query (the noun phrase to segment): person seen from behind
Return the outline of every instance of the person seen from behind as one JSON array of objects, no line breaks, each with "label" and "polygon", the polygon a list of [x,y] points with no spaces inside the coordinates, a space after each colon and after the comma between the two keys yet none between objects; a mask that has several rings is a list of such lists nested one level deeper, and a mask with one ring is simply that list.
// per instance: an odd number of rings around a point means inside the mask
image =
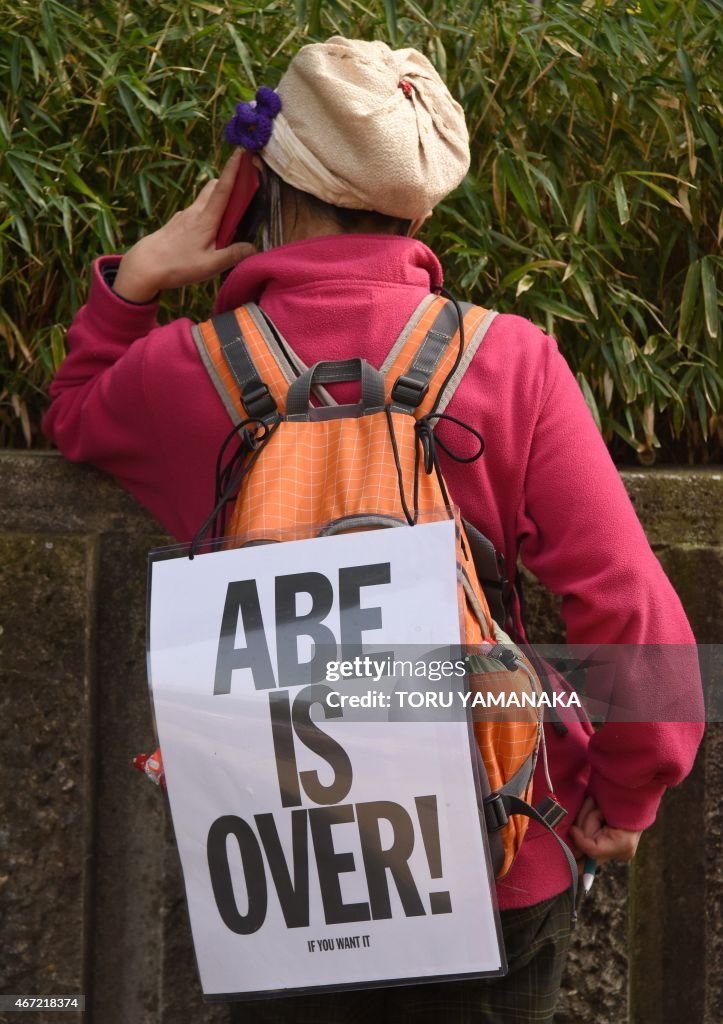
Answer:
[{"label": "person seen from behind", "polygon": [[[208,182],[189,206],[120,256],[103,256],[93,266],[89,297],[68,331],[68,356],[52,384],[44,431],[69,459],[91,463],[114,475],[178,541],[190,541],[212,509],[216,455],[231,426],[228,412],[199,353],[188,318],[158,325],[159,294],[227,274],[216,295],[214,314],[257,302],[303,365],[362,356],[378,369],[420,302],[444,284],[440,260],[417,236],[437,205],[462,182],[471,160],[464,112],[427,59],[414,49],[391,50],[385,43],[334,38],[300,49],[276,89],[258,90],[256,105],[240,104],[227,133],[237,148],[218,179]],[[549,590],[559,595],[569,644],[693,644],[685,614],[649,545],[576,382],[554,340],[519,315],[500,314],[491,325],[448,406],[448,413],[479,430],[487,443],[483,457],[468,465],[439,456],[452,500],[504,556],[508,568],[522,561]],[[570,873],[553,837],[533,822],[511,871],[496,884],[510,972],[504,978],[259,1000],[238,1006],[238,1020],[252,1021],[541,1022],[552,1020],[570,936]],[[628,722],[595,730],[575,719],[562,732],[546,725],[549,767],[558,800],[568,812],[557,830],[581,859],[630,861],[643,832],[653,823],[663,792],[688,775],[700,740],[701,727],[694,722]],[[248,238],[217,250],[215,242],[244,150],[253,153],[262,182],[253,207],[258,245]],[[694,677],[665,682],[694,712],[701,709],[700,683]],[[329,385],[330,395],[341,404],[356,401],[355,383]],[[443,441],[454,425],[442,421],[436,431]]]}]

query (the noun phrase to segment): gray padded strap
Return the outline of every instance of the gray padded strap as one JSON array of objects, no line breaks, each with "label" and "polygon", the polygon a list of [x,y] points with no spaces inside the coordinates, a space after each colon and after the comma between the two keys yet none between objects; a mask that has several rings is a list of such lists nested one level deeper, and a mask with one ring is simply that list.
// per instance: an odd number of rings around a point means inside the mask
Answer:
[{"label": "gray padded strap", "polygon": [[246,346],[243,335],[234,311],[228,311],[213,317],[212,322],[218,337],[224,358],[241,391],[251,379],[260,379],[258,372]]},{"label": "gray padded strap", "polygon": [[509,780],[500,787],[496,792],[506,795],[522,796],[526,791],[533,774],[535,763],[535,751],[528,756],[520,767]]},{"label": "gray padded strap", "polygon": [[386,376],[397,357],[405,345],[409,337],[419,322],[429,306],[437,297],[433,292],[425,296],[411,316],[380,368],[382,375]]},{"label": "gray padded strap", "polygon": [[211,318],[219,341],[223,357],[239,388],[240,397],[248,416],[267,422],[278,418],[277,406],[266,385],[261,378],[246,345],[241,328],[234,311],[228,311]]},{"label": "gray padded strap", "polygon": [[286,405],[286,414],[288,420],[305,420],[309,418],[310,406],[310,392],[314,384],[327,384],[357,380],[361,380],[361,406],[364,414],[384,408],[384,379],[379,372],[363,359],[356,358],[342,361],[320,361],[300,376],[289,388]]},{"label": "gray padded strap", "polygon": [[484,592],[493,619],[504,626],[508,613],[505,603],[507,581],[500,572],[498,554],[491,541],[467,521],[462,519],[467,537],[469,551],[479,580]]},{"label": "gray padded strap", "polygon": [[[434,322],[419,346],[409,367],[397,380],[392,389],[392,402],[394,408],[410,411],[416,409],[426,394],[431,379],[450,343],[459,328],[459,320],[454,304],[448,301],[440,310]],[[463,316],[472,307],[468,304],[460,304]]]},{"label": "gray padded strap", "polygon": [[[411,368],[430,375],[434,372],[448,344],[459,328],[459,321],[455,307],[451,302],[447,302],[440,312],[431,329],[427,334],[418,351]],[[469,303],[460,303],[460,307],[464,316],[471,307]]]},{"label": "gray padded strap", "polygon": [[454,375],[440,396],[437,408],[437,413],[443,413],[449,403],[476,353],[485,337],[488,330],[498,315],[496,311],[490,309],[485,316],[466,347],[463,357]]},{"label": "gray padded strap", "polygon": [[202,361],[222,402],[234,425],[239,425],[242,421],[233,399],[218,373],[215,365],[209,354],[208,350],[198,325],[193,324],[191,328],[192,337]]}]

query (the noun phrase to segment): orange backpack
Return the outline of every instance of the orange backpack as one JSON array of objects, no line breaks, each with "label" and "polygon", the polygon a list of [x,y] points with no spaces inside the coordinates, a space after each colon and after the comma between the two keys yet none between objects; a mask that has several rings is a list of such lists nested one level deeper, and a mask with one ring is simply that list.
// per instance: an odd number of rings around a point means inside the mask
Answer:
[{"label": "orange backpack", "polygon": [[[362,359],[304,365],[258,306],[250,303],[192,328],[196,346],[235,426],[218,457],[216,507],[196,540],[213,527],[214,536],[233,536],[254,543],[415,524],[425,513],[451,506],[436,455],[433,425],[442,414],[497,313],[430,294],[417,308],[378,372]],[[473,724],[480,755],[484,814],[497,878],[507,873],[521,844],[530,817],[552,828],[564,813],[551,792],[537,811],[530,805],[534,767],[543,739],[541,708],[528,706],[514,712],[490,713]],[[509,585],[502,577],[493,546],[475,529],[460,521],[457,532],[458,581],[464,607],[464,643],[480,652],[469,660],[471,689],[539,695],[542,687],[530,663],[491,615],[510,628]],[[354,406],[337,406],[323,385],[350,380],[361,380],[361,402]],[[237,451],[226,458],[232,440],[240,441]],[[226,506],[233,504],[230,520],[226,522]]]}]

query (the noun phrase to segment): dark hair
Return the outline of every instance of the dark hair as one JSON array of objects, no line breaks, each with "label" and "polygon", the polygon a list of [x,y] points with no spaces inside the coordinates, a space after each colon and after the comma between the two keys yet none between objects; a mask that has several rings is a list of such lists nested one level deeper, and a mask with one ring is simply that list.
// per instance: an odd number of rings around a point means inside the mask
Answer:
[{"label": "dark hair", "polygon": [[285,210],[293,210],[294,222],[298,219],[300,211],[305,209],[314,214],[332,220],[342,233],[370,233],[407,235],[413,221],[394,217],[374,211],[344,208],[326,202],[287,183],[264,163],[261,173],[261,184],[258,192],[238,227],[235,240],[255,242],[260,231],[265,226],[270,228],[272,217],[272,197],[275,184]]}]

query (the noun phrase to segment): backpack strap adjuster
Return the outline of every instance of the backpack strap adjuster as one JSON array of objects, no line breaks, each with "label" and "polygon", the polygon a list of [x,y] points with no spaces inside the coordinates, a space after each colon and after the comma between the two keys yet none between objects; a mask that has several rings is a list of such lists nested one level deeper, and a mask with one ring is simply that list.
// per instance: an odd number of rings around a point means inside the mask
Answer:
[{"label": "backpack strap adjuster", "polygon": [[413,408],[417,408],[428,393],[429,385],[428,381],[423,378],[421,380],[411,376],[403,374],[396,381],[392,389],[391,396],[393,401],[402,405]]},{"label": "backpack strap adjuster", "polygon": [[498,831],[507,825],[509,817],[505,804],[505,800],[503,794],[499,792],[494,792],[484,799],[483,804],[486,824],[488,832],[492,833]]},{"label": "backpack strap adjuster", "polygon": [[241,400],[250,418],[255,419],[263,419],[277,412],[277,404],[266,384],[257,378],[253,378],[245,384],[241,391]]}]

